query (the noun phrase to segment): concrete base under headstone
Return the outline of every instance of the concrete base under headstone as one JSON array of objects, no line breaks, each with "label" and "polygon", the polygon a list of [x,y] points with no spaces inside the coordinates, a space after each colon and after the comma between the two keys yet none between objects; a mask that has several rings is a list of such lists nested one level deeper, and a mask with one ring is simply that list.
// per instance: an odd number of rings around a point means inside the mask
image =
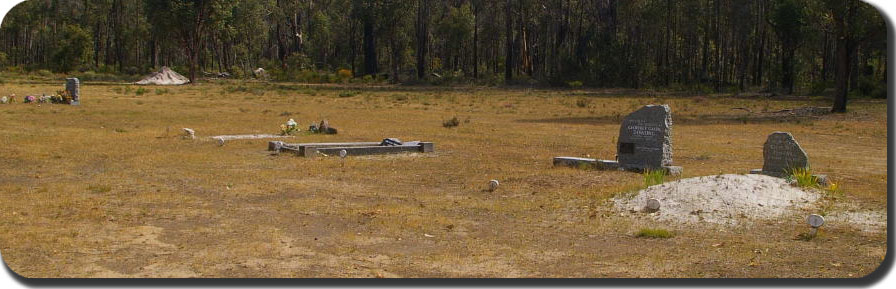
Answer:
[{"label": "concrete base under headstone", "polygon": [[[553,166],[563,166],[577,168],[588,168],[600,170],[623,170],[637,172],[643,172],[643,169],[633,168],[622,168],[617,161],[575,157],[554,157],[553,162]],[[680,175],[683,169],[681,166],[663,166],[662,169],[667,175]]]}]

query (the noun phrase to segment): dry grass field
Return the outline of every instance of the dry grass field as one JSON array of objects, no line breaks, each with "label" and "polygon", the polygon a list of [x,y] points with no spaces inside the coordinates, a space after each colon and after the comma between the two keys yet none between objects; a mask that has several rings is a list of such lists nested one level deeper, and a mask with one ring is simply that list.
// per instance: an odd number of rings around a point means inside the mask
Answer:
[{"label": "dry grass field", "polygon": [[[83,83],[81,106],[21,104],[22,95],[61,91],[63,80],[48,82],[8,81],[0,85],[0,95],[17,94],[20,103],[0,106],[0,253],[11,270],[28,277],[862,277],[876,269],[886,254],[886,232],[830,221],[812,241],[794,240],[798,234],[808,231],[803,215],[739,227],[689,226],[653,222],[614,210],[611,199],[615,194],[641,189],[644,177],[636,173],[551,167],[551,157],[566,155],[613,159],[620,120],[645,104],[669,104],[673,114],[674,162],[684,168],[683,177],[739,173],[762,167],[762,144],[773,131],[790,131],[809,155],[813,171],[830,176],[843,187],[847,197],[817,210],[863,213],[887,211],[887,103],[876,100],[853,100],[847,114],[803,116],[772,115],[760,113],[804,106],[830,106],[828,99],[805,97],[786,98],[673,95],[643,91],[409,87],[351,87],[229,82],[173,87],[144,87],[107,83]],[[308,159],[289,155],[271,156],[265,140],[236,140],[219,147],[209,136],[224,134],[275,133],[291,117],[303,128],[326,117],[339,135],[301,135],[289,142],[379,141],[387,137],[435,142],[436,153],[356,157]],[[670,238],[637,238],[644,228],[662,228],[675,234]],[[180,136],[182,127],[195,128],[198,140],[183,140]],[[485,191],[490,178],[502,181],[497,192]],[[460,126],[446,129],[442,122],[457,115]]]}]

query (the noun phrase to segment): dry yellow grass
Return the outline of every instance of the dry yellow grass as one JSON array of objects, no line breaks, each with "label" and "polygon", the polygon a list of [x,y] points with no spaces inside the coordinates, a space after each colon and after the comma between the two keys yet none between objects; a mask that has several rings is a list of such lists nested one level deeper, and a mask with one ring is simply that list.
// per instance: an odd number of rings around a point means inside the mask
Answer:
[{"label": "dry yellow grass", "polygon": [[[138,97],[135,88],[119,84],[82,84],[82,106],[22,104],[0,105],[0,249],[9,267],[27,277],[757,277],[862,277],[877,268],[886,251],[886,232],[867,232],[834,223],[825,227],[822,235],[810,242],[792,240],[806,228],[801,218],[726,230],[698,227],[674,228],[674,239],[638,239],[633,234],[643,227],[668,227],[618,215],[606,201],[614,194],[639,188],[643,176],[634,173],[551,168],[551,157],[563,155],[613,158],[620,119],[644,104],[667,103],[673,108],[675,163],[685,168],[684,177],[745,172],[762,166],[762,144],[772,131],[790,131],[807,151],[814,171],[837,179],[848,196],[843,206],[885,211],[887,175],[886,104],[880,101],[853,100],[850,114],[758,119],[733,106],[765,112],[808,105],[829,105],[826,100],[666,96],[633,91],[565,91],[526,89],[418,88],[397,87],[352,88],[229,82],[165,88],[149,87]],[[327,117],[340,134],[303,136],[289,142],[377,141],[387,137],[436,142],[436,153],[347,158],[343,168],[339,158],[305,158],[268,155],[266,140],[234,140],[221,147],[204,137],[221,134],[274,133],[290,117],[303,126]],[[0,94],[31,94],[61,90],[62,83],[0,83]],[[195,129],[200,140],[179,139],[183,126]],[[461,121],[457,128],[443,128],[442,122],[455,116]],[[502,181],[496,193],[485,192],[490,179]]]}]

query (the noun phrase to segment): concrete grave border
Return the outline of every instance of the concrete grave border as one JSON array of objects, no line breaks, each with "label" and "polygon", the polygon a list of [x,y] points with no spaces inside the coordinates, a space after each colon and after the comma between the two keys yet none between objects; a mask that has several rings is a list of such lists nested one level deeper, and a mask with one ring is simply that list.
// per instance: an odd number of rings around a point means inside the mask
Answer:
[{"label": "concrete grave border", "polygon": [[272,151],[278,154],[284,151],[291,152],[299,156],[311,158],[319,155],[328,156],[336,156],[341,150],[345,150],[348,156],[374,155],[383,154],[390,154],[410,152],[430,153],[434,151],[434,143],[430,142],[415,142],[414,144],[387,146],[381,145],[381,142],[355,142],[333,143],[301,143],[295,144],[285,143],[281,141],[270,141],[268,147],[268,151]]}]

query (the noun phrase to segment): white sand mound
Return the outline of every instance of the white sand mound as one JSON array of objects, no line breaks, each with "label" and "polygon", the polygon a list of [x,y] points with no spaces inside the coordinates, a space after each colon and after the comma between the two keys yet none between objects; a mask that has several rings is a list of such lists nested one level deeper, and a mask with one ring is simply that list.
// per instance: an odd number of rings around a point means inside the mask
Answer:
[{"label": "white sand mound", "polygon": [[729,175],[708,176],[684,179],[650,187],[640,191],[633,197],[620,196],[614,199],[616,207],[623,210],[643,211],[649,199],[653,198],[660,202],[660,210],[652,214],[659,221],[673,221],[686,224],[707,223],[726,225],[746,224],[755,221],[773,219],[808,207],[821,197],[817,193],[806,191],[790,185],[783,179],[757,174],[743,175],[727,174]]},{"label": "white sand mound", "polygon": [[190,82],[189,79],[181,75],[167,67],[163,66],[159,71],[152,74],[140,81],[136,82],[136,84],[141,85],[180,85],[185,84]]}]

